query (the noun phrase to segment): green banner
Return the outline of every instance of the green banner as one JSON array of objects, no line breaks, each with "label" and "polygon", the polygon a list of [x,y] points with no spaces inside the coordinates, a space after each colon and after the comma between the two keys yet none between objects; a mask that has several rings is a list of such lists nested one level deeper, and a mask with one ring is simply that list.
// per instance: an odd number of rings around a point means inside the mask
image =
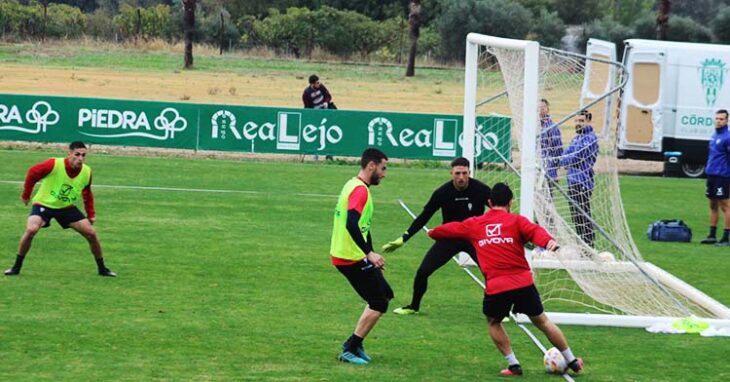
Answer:
[{"label": "green banner", "polygon": [[[463,137],[462,117],[457,115],[401,113],[366,111],[324,110],[137,101],[0,94],[0,139],[47,142],[69,142],[75,140],[108,145],[138,146],[264,153],[333,155],[338,156],[359,156],[365,147],[379,147],[391,157],[419,159],[449,159],[462,155]],[[504,162],[503,157],[511,161],[510,118],[502,116],[478,117],[479,130],[483,133],[477,138],[477,153],[481,162]]]},{"label": "green banner", "polygon": [[198,106],[194,105],[136,101],[124,101],[104,99],[14,95],[1,94],[0,99],[0,139],[47,142],[69,142],[75,140],[108,145],[141,146],[171,148],[195,149],[198,135],[197,126]]}]

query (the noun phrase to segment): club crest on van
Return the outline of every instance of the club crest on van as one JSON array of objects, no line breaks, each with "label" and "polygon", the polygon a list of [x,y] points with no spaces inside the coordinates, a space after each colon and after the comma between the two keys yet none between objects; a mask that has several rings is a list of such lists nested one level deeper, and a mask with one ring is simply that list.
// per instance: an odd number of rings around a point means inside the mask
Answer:
[{"label": "club crest on van", "polygon": [[707,107],[713,107],[717,100],[719,94],[724,82],[725,63],[719,59],[707,59],[701,63],[700,73],[701,71],[701,84],[705,92],[706,101]]}]

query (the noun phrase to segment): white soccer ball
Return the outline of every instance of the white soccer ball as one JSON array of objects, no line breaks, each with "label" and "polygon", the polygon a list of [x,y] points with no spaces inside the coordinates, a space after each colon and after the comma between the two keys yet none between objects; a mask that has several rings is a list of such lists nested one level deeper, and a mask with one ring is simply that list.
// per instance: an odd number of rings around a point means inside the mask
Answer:
[{"label": "white soccer ball", "polygon": [[544,358],[544,364],[546,372],[553,374],[564,374],[567,368],[567,364],[561,352],[556,348],[552,347],[545,353]]},{"label": "white soccer ball", "polygon": [[597,256],[600,261],[605,262],[611,262],[615,261],[615,257],[612,253],[605,251],[604,252],[600,252]]}]

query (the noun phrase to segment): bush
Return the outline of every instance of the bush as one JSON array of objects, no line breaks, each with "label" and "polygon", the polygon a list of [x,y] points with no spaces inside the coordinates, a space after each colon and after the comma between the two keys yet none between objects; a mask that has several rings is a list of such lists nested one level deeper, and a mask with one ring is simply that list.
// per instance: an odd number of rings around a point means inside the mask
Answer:
[{"label": "bush", "polygon": [[601,13],[606,7],[601,4],[602,0],[556,0],[554,3],[555,9],[561,18],[566,24],[573,25],[578,25],[605,16]]},{"label": "bush", "polygon": [[724,7],[717,13],[711,24],[712,31],[717,42],[721,42],[726,44],[730,42],[730,7]]},{"label": "bush", "polygon": [[247,27],[252,23],[253,27],[244,33],[245,40],[266,46],[298,56],[308,54],[316,47],[335,54],[346,56],[356,53],[368,55],[380,49],[397,37],[398,22],[394,20],[387,20],[383,22],[377,22],[365,16],[352,11],[342,11],[325,6],[314,11],[304,8],[288,8],[285,14],[274,10],[268,17],[260,21],[253,21],[249,18],[239,19],[238,25]]},{"label": "bush", "polygon": [[376,50],[385,43],[388,37],[385,32],[378,23],[363,15],[353,11],[341,11],[330,7],[324,6],[312,13],[313,17],[311,21],[314,28],[315,44],[327,51],[340,55],[348,56],[355,52],[360,52],[366,55]]},{"label": "bush", "polygon": [[3,35],[10,35],[21,38],[38,38],[42,36],[62,38],[77,37],[82,35],[86,26],[86,17],[79,8],[63,4],[50,3],[47,8],[47,13],[45,17],[42,5],[35,1],[30,2],[29,5],[24,5],[16,0],[1,0],[0,5],[0,30]]},{"label": "bush", "polygon": [[113,40],[115,29],[113,23],[113,16],[106,10],[99,8],[94,12],[87,15],[86,34],[93,37],[106,40]]},{"label": "bush", "polygon": [[254,22],[253,34],[256,38],[256,43],[281,51],[288,53],[292,53],[298,57],[304,53],[309,53],[314,48],[313,43],[313,37],[309,38],[314,32],[311,11],[305,8],[299,8],[291,7],[283,14],[274,9],[264,20]]},{"label": "bush", "polygon": [[441,38],[442,51],[444,58],[463,61],[465,53],[465,37],[470,32],[474,32],[508,38],[524,39],[527,35],[531,21],[530,12],[522,6],[510,0],[444,0],[442,3],[443,13],[439,21],[438,27]]},{"label": "bush", "polygon": [[541,45],[558,48],[562,46],[561,41],[566,31],[566,27],[562,20],[558,17],[557,12],[549,12],[543,8],[539,12],[532,23],[532,27],[530,30],[530,39],[539,41]]},{"label": "bush", "polygon": [[149,8],[135,7],[125,3],[121,6],[118,14],[113,19],[113,23],[124,38],[140,37],[145,39],[160,38],[171,39],[175,29],[173,25],[173,19],[169,5],[157,5]]},{"label": "bush", "polygon": [[634,37],[634,31],[631,27],[623,25],[618,22],[613,20],[607,17],[594,21],[585,26],[584,33],[580,41],[579,46],[584,49],[589,38],[595,38],[609,41],[614,43],[618,48],[618,59],[620,60],[624,50],[622,48],[624,39],[629,39]]},{"label": "bush", "polygon": [[671,41],[702,42],[712,42],[712,34],[709,28],[702,25],[688,17],[676,16],[670,16],[668,24],[667,39]]},{"label": "bush", "polygon": [[671,12],[673,15],[692,19],[702,23],[709,23],[718,10],[717,7],[720,3],[727,3],[727,1],[709,0],[694,0],[690,1],[672,1],[671,6]]},{"label": "bush", "polygon": [[63,4],[58,4],[50,3],[47,9],[47,20],[45,34],[50,37],[67,38],[74,38],[82,36],[86,28],[87,18],[85,14],[78,8]]},{"label": "bush", "polygon": [[199,40],[216,46],[220,46],[221,36],[220,24],[221,22],[221,14],[223,14],[224,27],[222,37],[227,48],[229,42],[233,42],[237,45],[241,37],[241,35],[235,24],[231,21],[230,14],[226,9],[218,9],[218,10],[210,13],[197,20],[196,24],[199,23],[197,28],[196,28],[199,34]]},{"label": "bush", "polygon": [[236,27],[240,34],[239,43],[246,47],[251,47],[258,38],[255,32],[255,25],[257,21],[256,17],[251,15],[247,15],[239,18],[236,22]]},{"label": "bush", "polygon": [[438,31],[435,26],[429,26],[425,28],[421,28],[420,33],[418,44],[418,51],[422,54],[428,56],[440,56],[441,39]]},{"label": "bush", "polygon": [[39,36],[42,29],[43,19],[43,12],[42,8],[37,2],[27,6],[21,4],[16,0],[4,0],[0,2],[0,25],[3,35],[7,34],[18,37],[35,37]]},{"label": "bush", "polygon": [[656,17],[651,15],[648,15],[641,18],[637,19],[633,25],[634,30],[635,38],[646,39],[656,39],[657,32]]},{"label": "bush", "polygon": [[[696,42],[712,42],[712,32],[707,28],[688,18],[679,16],[670,16],[668,26],[667,39],[671,41]],[[656,39],[657,35],[656,27],[656,18],[652,16],[644,16],[636,21],[634,25],[634,32],[635,38],[650,39]],[[722,20],[721,16],[719,13],[716,20]],[[728,9],[727,17],[730,17],[730,9]]]}]

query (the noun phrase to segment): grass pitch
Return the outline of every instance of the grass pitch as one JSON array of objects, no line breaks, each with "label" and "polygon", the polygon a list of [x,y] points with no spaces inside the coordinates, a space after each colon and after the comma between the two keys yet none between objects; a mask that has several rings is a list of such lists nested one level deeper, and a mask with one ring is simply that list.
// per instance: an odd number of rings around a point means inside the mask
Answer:
[{"label": "grass pitch", "polygon": [[[350,334],[363,305],[341,275],[330,265],[328,252],[333,208],[340,188],[357,170],[356,166],[303,163],[243,161],[100,155],[92,151],[88,162],[93,168],[99,232],[109,267],[120,274],[116,280],[96,276],[94,262],[82,237],[55,225],[38,234],[20,277],[0,277],[0,381],[229,381],[233,380],[428,381],[500,380],[497,374],[505,362],[489,340],[481,310],[481,290],[458,268],[449,264],[432,276],[421,315],[405,317],[386,314],[364,344],[375,361],[365,368],[336,362],[341,342]],[[578,381],[677,381],[681,380],[730,380],[730,368],[726,361],[730,343],[726,338],[702,338],[696,335],[653,335],[637,329],[563,327],[574,350],[586,359],[587,371]],[[644,238],[647,224],[659,218],[680,217],[694,227],[696,239],[704,234],[706,211],[702,181],[623,177],[622,183],[630,227],[645,257],[726,304],[730,303],[730,289],[725,282],[730,271],[730,250],[691,244],[651,243]],[[400,234],[410,222],[395,200],[402,197],[413,209],[420,209],[433,189],[448,178],[447,169],[392,167],[381,185],[372,189],[376,207],[373,234],[376,247]],[[0,264],[11,265],[28,210],[19,201],[21,182],[28,167],[58,152],[0,151]],[[413,275],[431,241],[421,233],[400,250],[388,256],[386,275],[397,295],[390,308],[409,302]],[[562,379],[544,374],[539,353],[514,324],[507,325],[525,372],[524,381]]]}]

